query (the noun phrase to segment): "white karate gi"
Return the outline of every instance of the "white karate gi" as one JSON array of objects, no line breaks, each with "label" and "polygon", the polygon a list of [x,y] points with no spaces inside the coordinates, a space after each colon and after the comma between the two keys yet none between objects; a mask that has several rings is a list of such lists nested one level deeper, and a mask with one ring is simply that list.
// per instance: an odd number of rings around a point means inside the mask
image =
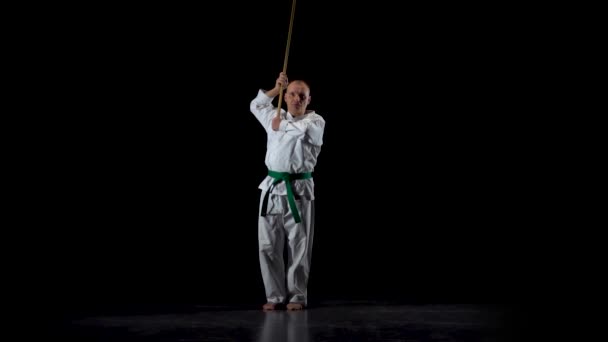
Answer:
[{"label": "white karate gi", "polygon": [[[293,193],[301,221],[297,224],[288,203],[286,184],[284,180],[272,187],[275,178],[268,176],[258,185],[262,192],[260,202],[260,212],[258,228],[260,266],[268,303],[284,303],[289,302],[307,304],[307,287],[310,268],[314,228],[314,183],[312,178],[292,180]],[[271,123],[278,109],[272,105],[273,98],[269,97],[260,89],[256,97],[251,103],[250,110],[264,127],[268,135],[265,163],[269,171],[293,174],[313,173],[322,146],[325,123],[324,119],[313,111],[308,111],[297,118],[281,109],[282,120],[278,131],[272,130]],[[285,267],[283,257],[283,248],[286,237],[288,241],[288,254],[287,277],[285,277]],[[262,203],[269,188],[271,190],[269,194],[266,216],[262,216]],[[285,280],[287,284],[286,292]]]}]

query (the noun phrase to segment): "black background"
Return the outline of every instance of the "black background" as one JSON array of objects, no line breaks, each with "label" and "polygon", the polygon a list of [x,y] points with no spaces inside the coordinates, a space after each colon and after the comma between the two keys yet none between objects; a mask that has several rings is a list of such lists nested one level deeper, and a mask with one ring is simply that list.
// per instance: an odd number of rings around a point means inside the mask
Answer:
[{"label": "black background", "polygon": [[[264,176],[265,133],[248,109],[259,88],[270,89],[283,66],[291,1],[266,1],[240,4],[109,6],[54,9],[51,17],[41,7],[34,11],[50,25],[32,32],[34,52],[25,59],[38,79],[40,112],[30,124],[39,134],[32,144],[30,182],[37,191],[28,198],[35,203],[36,241],[41,269],[33,274],[46,298],[69,309],[138,304],[263,303],[264,297],[257,255],[258,184]],[[543,29],[535,26],[536,9],[495,4],[419,4],[331,2],[309,1],[298,2],[288,64],[289,79],[304,79],[311,85],[312,108],[327,120],[324,145],[315,171],[317,218],[309,293],[310,301],[369,299],[396,300],[408,302],[513,303],[534,297],[542,258],[537,255],[542,245],[542,164],[546,147],[541,138],[542,119],[533,100],[537,94],[537,67],[544,62],[536,53],[543,43]]]}]

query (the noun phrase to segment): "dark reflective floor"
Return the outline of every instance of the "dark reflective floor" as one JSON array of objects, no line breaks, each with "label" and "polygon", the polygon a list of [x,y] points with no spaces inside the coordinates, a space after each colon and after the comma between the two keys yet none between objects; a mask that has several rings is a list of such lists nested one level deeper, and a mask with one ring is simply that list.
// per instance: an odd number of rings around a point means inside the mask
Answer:
[{"label": "dark reflective floor", "polygon": [[126,314],[83,315],[65,320],[59,330],[64,340],[77,341],[211,341],[301,342],[324,341],[441,341],[445,342],[464,341],[470,342],[515,341],[513,328],[509,323],[509,313],[506,309],[493,306],[469,305],[391,305],[375,303],[329,302],[298,312],[263,312],[255,308],[247,308],[194,306],[188,310],[177,312],[165,312]]}]

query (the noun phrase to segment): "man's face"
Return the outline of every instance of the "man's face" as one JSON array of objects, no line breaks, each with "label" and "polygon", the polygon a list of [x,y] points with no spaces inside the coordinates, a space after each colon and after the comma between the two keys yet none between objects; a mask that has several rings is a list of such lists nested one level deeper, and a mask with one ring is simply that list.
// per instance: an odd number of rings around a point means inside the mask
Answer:
[{"label": "man's face", "polygon": [[288,86],[285,94],[285,98],[288,109],[289,112],[295,115],[299,115],[304,113],[308,104],[310,103],[311,98],[309,94],[310,93],[309,89],[306,84],[297,81],[292,83]]}]

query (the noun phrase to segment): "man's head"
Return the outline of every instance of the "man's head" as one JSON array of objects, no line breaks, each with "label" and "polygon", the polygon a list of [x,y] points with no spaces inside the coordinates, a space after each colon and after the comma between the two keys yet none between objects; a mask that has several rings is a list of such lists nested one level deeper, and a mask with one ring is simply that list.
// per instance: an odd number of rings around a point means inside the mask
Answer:
[{"label": "man's head", "polygon": [[306,111],[306,109],[311,100],[310,89],[307,83],[300,80],[296,80],[289,83],[284,96],[286,105],[287,105],[288,112],[295,116],[303,115]]}]

